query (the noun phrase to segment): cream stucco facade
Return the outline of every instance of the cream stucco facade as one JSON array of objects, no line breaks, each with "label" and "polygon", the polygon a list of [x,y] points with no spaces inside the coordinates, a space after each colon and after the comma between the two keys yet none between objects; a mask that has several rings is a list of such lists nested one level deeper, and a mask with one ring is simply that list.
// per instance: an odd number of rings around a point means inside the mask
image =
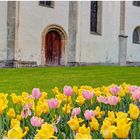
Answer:
[{"label": "cream stucco facade", "polygon": [[0,20],[0,67],[5,67],[10,66],[14,67],[35,66],[45,66],[44,45],[45,41],[44,39],[47,32],[54,30],[60,34],[61,40],[61,52],[60,65],[92,65],[96,64],[115,65],[139,65],[140,61],[140,44],[133,43],[133,32],[136,27],[140,26],[140,7],[132,5],[132,1],[119,2],[121,1],[104,1],[100,2],[101,10],[100,17],[100,26],[101,34],[92,33],[90,30],[90,13],[91,1],[54,1],[53,8],[48,7],[40,6],[38,1],[18,1],[12,2],[4,1],[0,1],[0,18],[3,20]]}]

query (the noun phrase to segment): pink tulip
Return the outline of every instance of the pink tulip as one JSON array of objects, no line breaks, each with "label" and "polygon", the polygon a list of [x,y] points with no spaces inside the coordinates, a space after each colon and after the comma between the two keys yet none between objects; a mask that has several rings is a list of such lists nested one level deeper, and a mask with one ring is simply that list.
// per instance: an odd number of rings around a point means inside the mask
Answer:
[{"label": "pink tulip", "polygon": [[87,90],[84,90],[82,93],[83,97],[88,100],[93,98],[93,95],[95,95],[91,92]]},{"label": "pink tulip", "polygon": [[111,105],[117,105],[117,104],[119,101],[118,97],[114,96],[110,96],[109,98],[108,96],[108,104]]},{"label": "pink tulip", "polygon": [[38,127],[42,127],[41,126],[44,122],[44,120],[38,117],[34,116],[30,119],[30,121],[32,126]]},{"label": "pink tulip", "polygon": [[136,89],[136,90],[131,92],[132,96],[135,100],[140,100],[140,90]]},{"label": "pink tulip", "polygon": [[81,112],[80,106],[79,108],[74,108],[72,111],[72,116],[79,115]]},{"label": "pink tulip", "polygon": [[33,88],[32,92],[32,96],[36,99],[39,99],[41,97],[41,93],[39,88]]},{"label": "pink tulip", "polygon": [[140,90],[140,86],[138,86],[137,89]]},{"label": "pink tulip", "polygon": [[130,92],[134,92],[137,88],[137,86],[129,86],[129,90]]},{"label": "pink tulip", "polygon": [[51,99],[47,101],[49,107],[52,108],[57,108],[58,107],[58,103],[59,103],[57,99],[51,98]]},{"label": "pink tulip", "polygon": [[109,104],[109,98],[107,97],[105,97],[103,103],[105,104]]},{"label": "pink tulip", "polygon": [[97,96],[97,101],[101,103],[108,104],[108,97],[99,96],[98,98]]},{"label": "pink tulip", "polygon": [[86,110],[84,114],[84,116],[86,120],[90,120],[91,118],[95,116],[95,112],[91,110]]},{"label": "pink tulip", "polygon": [[21,115],[22,113],[22,118],[28,118],[26,117],[31,116],[31,112],[30,107],[32,106],[30,106],[26,104],[25,104],[22,110]]},{"label": "pink tulip", "polygon": [[116,95],[119,91],[120,93],[120,87],[116,86],[112,86],[110,89],[111,94],[114,95]]},{"label": "pink tulip", "polygon": [[129,90],[132,95],[132,97],[136,100],[140,100],[140,87],[136,86],[129,86]]},{"label": "pink tulip", "polygon": [[100,96],[98,98],[97,96],[97,101],[100,102],[104,102],[105,98],[106,97]]},{"label": "pink tulip", "polygon": [[68,86],[65,86],[63,90],[64,94],[67,96],[72,96],[73,92],[73,91],[72,87]]},{"label": "pink tulip", "polygon": [[98,98],[97,96],[97,101],[100,102],[105,103],[103,104],[116,105],[119,101],[118,97],[114,96],[105,97],[101,96],[99,96]]}]

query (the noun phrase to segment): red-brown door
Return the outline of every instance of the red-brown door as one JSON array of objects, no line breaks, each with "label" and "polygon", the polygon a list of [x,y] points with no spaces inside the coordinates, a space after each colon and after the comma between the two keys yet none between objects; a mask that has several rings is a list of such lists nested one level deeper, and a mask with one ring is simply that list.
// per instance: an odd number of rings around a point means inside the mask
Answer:
[{"label": "red-brown door", "polygon": [[46,65],[60,65],[60,61],[61,49],[61,39],[59,34],[55,31],[51,31],[47,33],[45,39],[45,53]]}]

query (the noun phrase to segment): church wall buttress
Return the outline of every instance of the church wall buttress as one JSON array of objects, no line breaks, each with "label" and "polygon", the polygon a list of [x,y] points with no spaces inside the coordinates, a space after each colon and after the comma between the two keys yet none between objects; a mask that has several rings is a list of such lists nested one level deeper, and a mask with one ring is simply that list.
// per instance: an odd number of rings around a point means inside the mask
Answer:
[{"label": "church wall buttress", "polygon": [[75,65],[76,61],[75,63],[76,59],[75,61],[76,57],[75,59],[76,55],[76,42],[77,26],[77,20],[78,16],[77,18],[78,12],[77,14],[78,10],[78,2],[74,1],[69,1],[69,25],[68,29],[69,33],[69,39],[68,41],[69,43],[67,51],[68,52],[67,55],[68,55],[67,58],[68,65]]},{"label": "church wall buttress", "polygon": [[7,17],[7,60],[13,61],[15,58],[15,30],[16,14],[16,1],[8,1]]},{"label": "church wall buttress", "polygon": [[120,1],[120,28],[119,43],[119,63],[121,66],[125,66],[126,64],[126,56],[127,42],[127,36],[125,34],[125,1]]}]

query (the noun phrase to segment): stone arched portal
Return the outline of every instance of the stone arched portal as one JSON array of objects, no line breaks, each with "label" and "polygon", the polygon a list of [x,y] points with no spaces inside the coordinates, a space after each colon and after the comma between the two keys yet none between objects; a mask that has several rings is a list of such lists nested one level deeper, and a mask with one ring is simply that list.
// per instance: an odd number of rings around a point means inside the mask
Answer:
[{"label": "stone arched portal", "polygon": [[[66,63],[66,49],[67,39],[67,35],[63,28],[60,26],[53,24],[54,25],[50,25],[45,28],[42,34],[42,43],[41,58],[41,65],[45,66],[46,65],[65,65]],[[52,46],[55,44],[56,44],[58,45],[54,48],[55,50],[55,51],[60,49],[60,54],[59,52],[51,52],[52,54],[51,56],[47,56],[48,53],[47,50],[48,45],[47,47],[48,42],[46,41],[49,41],[49,44],[52,42],[47,39],[50,38],[54,38],[58,40],[54,42]],[[55,61],[55,64],[54,62],[50,63],[51,62],[47,59]],[[57,55],[56,58],[51,58],[54,57],[54,53]],[[56,64],[56,60],[57,58],[59,62],[57,63]],[[60,38],[60,43],[59,43],[58,39]],[[59,47],[60,47],[59,49],[55,49],[55,48]],[[49,46],[49,51],[51,50]]]}]

